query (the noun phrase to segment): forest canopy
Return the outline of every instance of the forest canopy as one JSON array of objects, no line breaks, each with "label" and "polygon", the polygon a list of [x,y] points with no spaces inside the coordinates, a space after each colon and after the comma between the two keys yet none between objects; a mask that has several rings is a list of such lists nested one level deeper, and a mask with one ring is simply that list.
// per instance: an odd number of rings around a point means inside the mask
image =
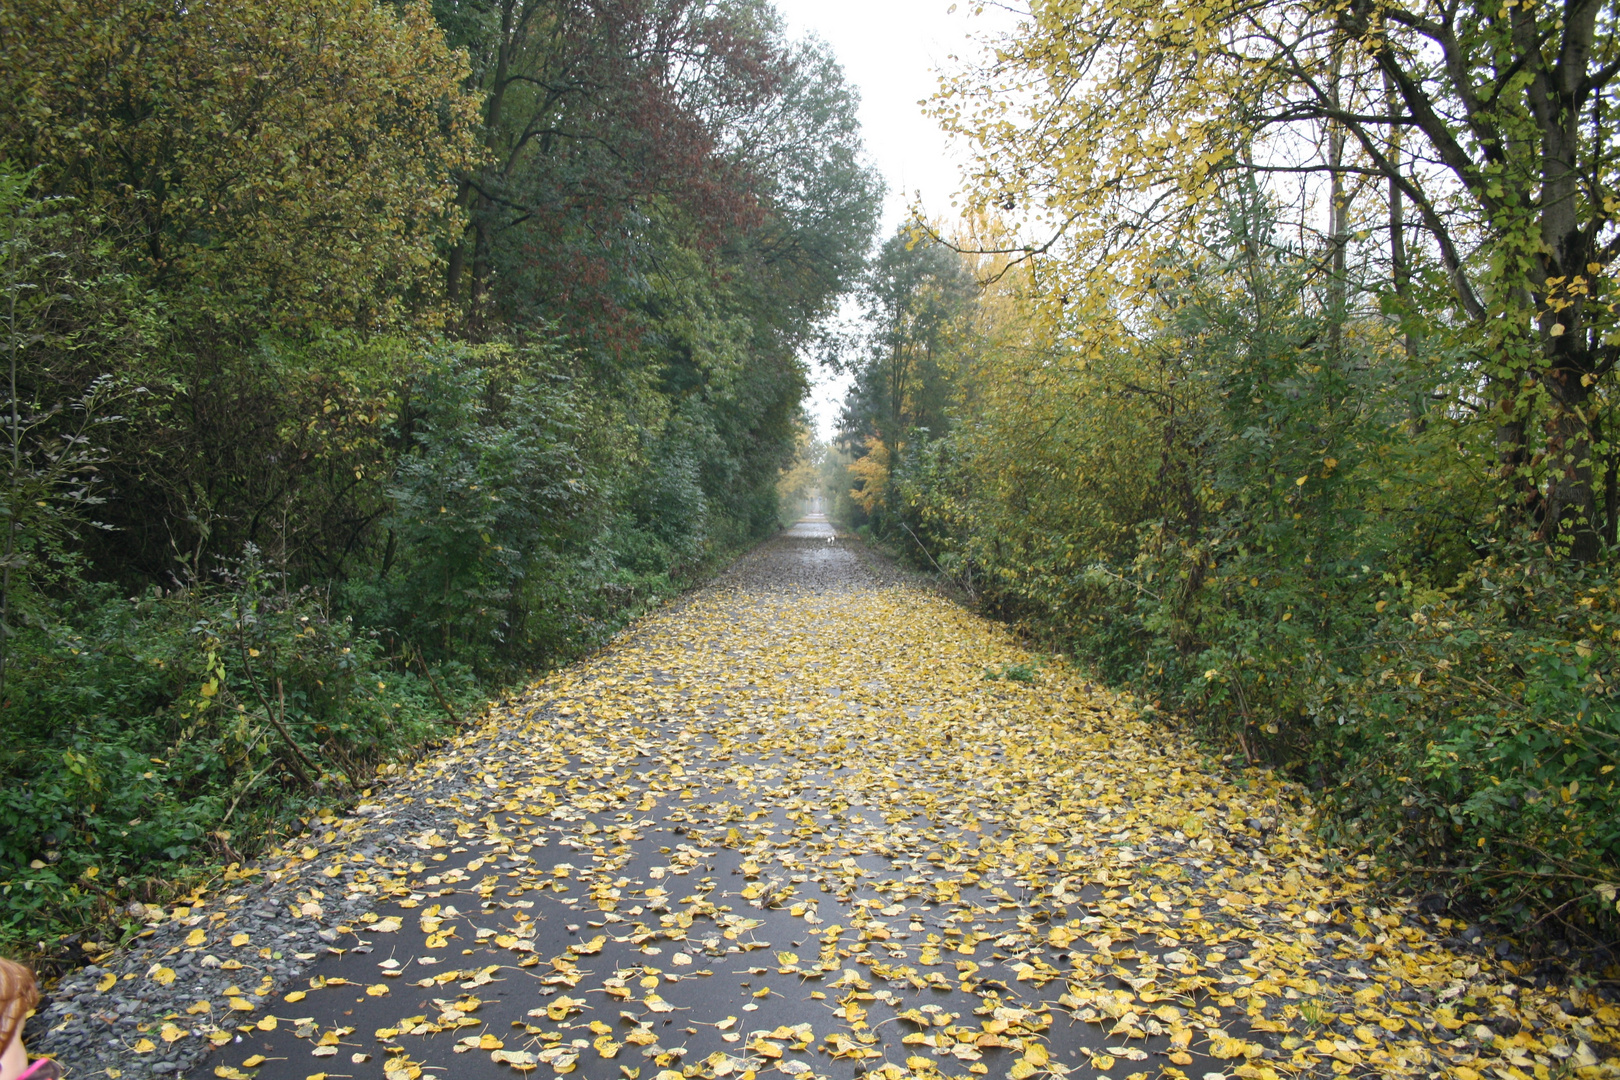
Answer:
[{"label": "forest canopy", "polygon": [[976,598],[1136,691],[1149,708],[1193,720],[1240,761],[1288,768],[1318,790],[1327,834],[1377,847],[1394,879],[1571,940],[1614,940],[1620,825],[1613,812],[1620,753],[1616,532],[1620,510],[1614,260],[1620,245],[1615,109],[1620,57],[1613,4],[1268,0],[1263,3],[1034,0],[1022,22],[945,77],[931,110],[974,154],[961,226],[914,222],[891,238],[863,286],[875,316],[842,421],[844,514],[923,566],[943,568]]},{"label": "forest canopy", "polygon": [[[767,0],[237,0],[176,6],[147,0],[0,0],[0,332],[6,345],[5,480],[0,523],[0,940],[74,963],[106,944],[77,938],[205,865],[240,861],[297,816],[363,789],[504,686],[585,652],[830,489],[841,518],[1122,689],[1151,717],[1194,726],[1236,765],[1275,767],[1313,787],[1325,837],[1375,848],[1385,879],[1517,926],[1591,945],[1620,930],[1619,563],[1616,85],[1620,64],[1613,2],[1034,0],[1018,23],[947,72],[928,110],[971,156],[959,221],[916,218],[877,238],[882,184],[863,153],[855,92],[825,44],[792,38]],[[802,408],[816,351],[850,377],[833,444],[817,442]],[[852,301],[862,329],[844,340],[830,323]]]},{"label": "forest canopy", "polygon": [[291,816],[359,789],[510,680],[572,658],[778,524],[778,477],[797,454],[807,367],[799,357],[864,265],[882,188],[864,157],[852,90],[823,44],[791,39],[763,0],[497,0],[493,3],[0,1],[0,211],[8,390],[0,654],[0,940],[38,942],[91,925],[131,897],[151,902],[192,866],[241,859]]}]

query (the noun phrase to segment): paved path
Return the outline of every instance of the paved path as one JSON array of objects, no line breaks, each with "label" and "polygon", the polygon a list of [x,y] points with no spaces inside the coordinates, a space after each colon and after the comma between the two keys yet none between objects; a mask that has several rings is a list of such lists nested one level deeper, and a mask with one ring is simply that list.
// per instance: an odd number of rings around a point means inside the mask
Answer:
[{"label": "paved path", "polygon": [[[1597,1063],[1620,1015],[1536,995],[1487,959],[1451,954],[1411,915],[1364,900],[1366,865],[1312,845],[1293,790],[1266,774],[1213,772],[1197,749],[1066,670],[1041,666],[1005,632],[891,572],[810,520],[752,554],[711,588],[644,622],[612,649],[493,709],[482,727],[265,864],[266,872],[207,898],[130,971],[173,965],[205,991],[224,968],[241,980],[145,1029],[158,1050],[210,1033],[222,1045],[189,1076],[477,1080],[572,1073],[590,1080],[802,1076],[1089,1076],[1480,1075],[1485,1068]],[[270,965],[299,959],[294,983]],[[265,919],[232,934],[252,908]]]}]

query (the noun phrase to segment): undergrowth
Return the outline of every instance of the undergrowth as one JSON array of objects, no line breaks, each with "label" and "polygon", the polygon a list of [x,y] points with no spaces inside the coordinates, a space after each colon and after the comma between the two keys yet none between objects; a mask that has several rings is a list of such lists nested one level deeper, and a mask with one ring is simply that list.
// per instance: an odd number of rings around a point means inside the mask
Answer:
[{"label": "undergrowth", "polygon": [[[999,286],[958,310],[955,334],[912,342],[938,368],[897,370],[899,347],[871,348],[847,400],[835,512],[921,569],[937,568],[999,617],[1202,734],[1217,754],[1278,768],[1312,788],[1327,839],[1376,853],[1390,887],[1423,892],[1432,911],[1447,906],[1588,959],[1587,972],[1610,969],[1620,937],[1620,543],[1620,457],[1607,441],[1584,463],[1550,454],[1531,471],[1503,472],[1497,405],[1476,397],[1484,339],[1429,323],[1421,335],[1396,296],[1340,307],[1313,251],[1297,247],[1249,178],[1233,176],[1216,219],[1184,243],[1118,343],[1075,352],[1045,324],[1032,281]],[[896,278],[890,336],[908,342],[941,294]],[[1589,515],[1559,518],[1558,499],[1583,467],[1601,499]],[[883,392],[903,376],[911,380],[903,401]],[[1612,432],[1614,400],[1593,414]]]},{"label": "undergrowth", "polygon": [[[0,951],[27,958],[42,974],[58,973],[105,953],[145,924],[144,905],[163,903],[302,828],[315,816],[346,804],[468,723],[485,702],[501,697],[503,683],[453,659],[428,663],[397,637],[340,613],[332,597],[312,589],[287,589],[251,549],[229,581],[125,596],[112,585],[84,585],[46,621],[23,627],[13,640],[6,689],[9,738],[0,750]],[[679,579],[643,580],[638,589],[613,591],[548,658],[547,667],[559,666],[603,644],[636,616],[700,579],[727,559],[720,552]]]},{"label": "undergrowth", "polygon": [[308,591],[265,591],[240,583],[123,595],[111,585],[85,586],[54,614],[23,626],[13,641],[7,689],[8,742],[0,751],[0,865],[6,868],[0,887],[0,938],[8,947],[61,961],[76,935],[117,936],[106,920],[130,901],[157,901],[193,867],[242,858],[279,827],[365,784],[379,765],[443,734],[453,711],[474,699],[480,689],[464,666],[412,671],[388,654],[382,636],[335,614],[326,598]]}]

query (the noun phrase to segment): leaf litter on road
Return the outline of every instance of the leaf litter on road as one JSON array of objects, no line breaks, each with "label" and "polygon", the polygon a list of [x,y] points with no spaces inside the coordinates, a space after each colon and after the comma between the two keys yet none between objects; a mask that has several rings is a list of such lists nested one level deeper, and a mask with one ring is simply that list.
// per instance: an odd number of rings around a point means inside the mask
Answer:
[{"label": "leaf litter on road", "polygon": [[[261,987],[235,994],[180,1034],[241,1033],[211,1066],[215,1075],[461,1077],[537,1072],[632,1080],[785,1076],[1244,1077],[1334,1076],[1619,1077],[1620,1010],[1579,990],[1537,991],[1510,962],[1453,953],[1409,911],[1377,896],[1366,857],[1322,845],[1311,833],[1305,793],[1266,770],[1210,767],[1196,744],[1059,664],[1038,665],[1006,631],[921,588],[872,581],[852,555],[831,552],[839,587],[800,588],[792,567],[809,556],[788,540],[752,557],[777,573],[741,574],[642,624],[601,656],[544,680],[345,818],[278,852],[267,873],[293,892],[292,913],[321,922],[334,895],[371,897],[375,911],[322,932],[331,948],[306,984],[267,998]],[[393,835],[393,854],[361,855],[361,840]],[[1030,679],[985,679],[986,670],[1017,670]]]}]

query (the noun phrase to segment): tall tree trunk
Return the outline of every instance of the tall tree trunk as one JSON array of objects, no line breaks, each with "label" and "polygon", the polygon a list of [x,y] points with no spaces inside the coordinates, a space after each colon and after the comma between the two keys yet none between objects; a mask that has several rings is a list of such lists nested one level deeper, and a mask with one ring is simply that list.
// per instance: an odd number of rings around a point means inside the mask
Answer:
[{"label": "tall tree trunk", "polygon": [[[1604,457],[1604,502],[1603,539],[1605,545],[1612,549],[1620,538],[1620,485],[1620,451],[1620,447],[1616,447],[1611,443]],[[1603,443],[1605,429],[1596,419],[1592,426],[1592,436],[1596,443]],[[1612,431],[1612,425],[1607,429]]]},{"label": "tall tree trunk", "polygon": [[[1580,158],[1582,80],[1593,48],[1597,15],[1603,5],[1592,0],[1576,0],[1565,7],[1558,61],[1544,63],[1534,17],[1523,11],[1510,15],[1516,50],[1541,62],[1530,64],[1524,95],[1542,137],[1538,201],[1541,248],[1538,265],[1543,282],[1531,282],[1531,289],[1549,294],[1535,297],[1533,307],[1544,353],[1538,377],[1550,400],[1546,452],[1550,469],[1541,537],[1563,540],[1571,557],[1584,561],[1598,557],[1602,546],[1591,456],[1595,442],[1587,408],[1593,364],[1582,319],[1585,303],[1573,283],[1589,274],[1593,239],[1582,226],[1580,204],[1583,176]],[[1552,303],[1555,297],[1566,302],[1559,308]]]},{"label": "tall tree trunk", "polygon": [[[464,324],[470,327],[477,318],[475,309],[483,292],[488,272],[487,245],[484,223],[491,208],[488,198],[469,180],[463,180],[458,193],[457,206],[470,215],[471,220],[450,252],[446,273],[446,296],[453,305],[462,301],[462,278],[470,274],[466,292],[467,311],[464,316]],[[522,14],[518,9],[519,0],[503,0],[501,7],[501,26],[494,73],[485,104],[484,143],[493,158],[497,148],[506,92],[510,83],[515,37]],[[484,179],[491,180],[493,170],[484,169]],[[469,268],[468,246],[472,249]]]},{"label": "tall tree trunk", "polygon": [[[1327,126],[1327,151],[1330,179],[1328,218],[1328,237],[1330,248],[1330,278],[1327,298],[1329,362],[1336,368],[1343,364],[1343,329],[1346,317],[1347,289],[1348,198],[1344,183],[1345,129],[1340,121],[1329,119]],[[1335,46],[1328,90],[1330,109],[1336,113],[1341,109],[1342,58],[1339,47]]]},{"label": "tall tree trunk", "polygon": [[[470,222],[463,226],[462,232],[450,250],[446,270],[446,297],[449,304],[453,307],[460,302],[461,282],[465,266],[465,251],[471,229]],[[455,206],[465,214],[470,211],[474,189],[470,181],[460,183]]]},{"label": "tall tree trunk", "polygon": [[1620,540],[1620,486],[1620,453],[1612,449],[1607,456],[1605,475],[1605,506],[1606,516],[1604,538],[1606,545],[1612,550]]},{"label": "tall tree trunk", "polygon": [[1602,547],[1594,488],[1592,430],[1585,416],[1588,391],[1581,381],[1565,373],[1566,378],[1545,380],[1554,393],[1551,414],[1546,424],[1548,461],[1550,466],[1545,512],[1539,535],[1545,541],[1560,540],[1566,543],[1570,557],[1587,562],[1597,557]]},{"label": "tall tree trunk", "polygon": [[[1404,351],[1409,362],[1416,356],[1419,338],[1412,327],[1411,269],[1405,238],[1405,198],[1399,178],[1403,155],[1402,105],[1398,90],[1390,73],[1384,70],[1383,79],[1389,118],[1389,138],[1388,221],[1392,286],[1399,303],[1400,316],[1404,325],[1402,335]],[[1408,402],[1409,419],[1413,433],[1421,433],[1427,426],[1428,388],[1420,384]]]}]

